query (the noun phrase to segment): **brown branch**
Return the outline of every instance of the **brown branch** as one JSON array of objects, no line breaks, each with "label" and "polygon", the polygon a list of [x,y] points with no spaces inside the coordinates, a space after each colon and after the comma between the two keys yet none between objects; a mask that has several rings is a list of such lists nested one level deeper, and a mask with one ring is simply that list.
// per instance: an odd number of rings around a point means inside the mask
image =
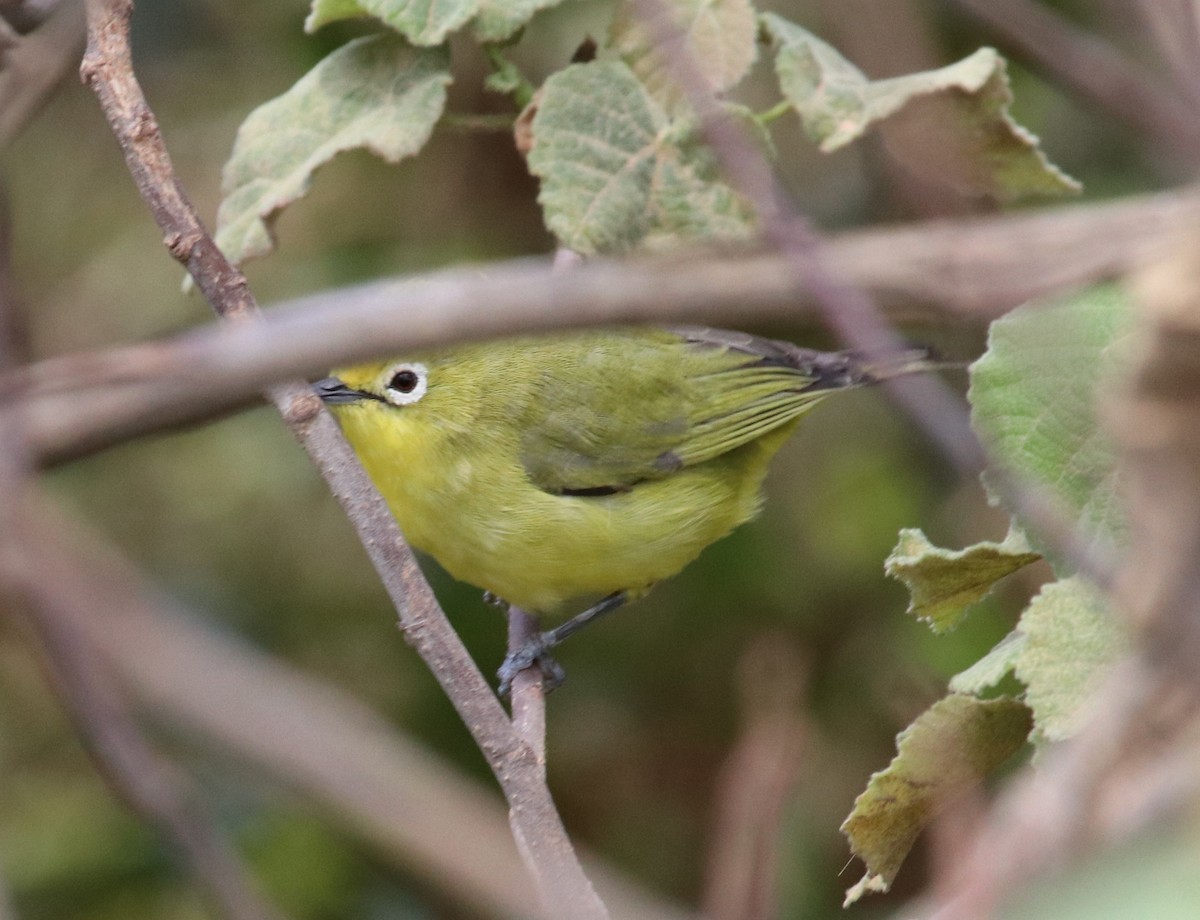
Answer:
[{"label": "brown branch", "polygon": [[[85,587],[93,601],[89,610],[70,610],[71,622],[125,691],[152,717],[254,767],[320,806],[330,818],[370,843],[382,860],[433,881],[470,915],[510,918],[538,916],[530,882],[514,846],[504,808],[495,792],[401,733],[386,718],[343,690],[205,625],[205,616],[157,590],[114,546],[47,499],[38,502],[33,540],[56,546],[55,567],[45,578],[55,591],[74,583]],[[689,914],[666,903],[609,866],[591,858],[586,865],[617,920],[684,920]]]},{"label": "brown branch", "polygon": [[[608,916],[579,865],[533,756],[517,735],[495,697],[441,611],[379,493],[373,487],[330,416],[301,381],[275,386],[269,395],[353,522],[398,612],[403,635],[427,663],[472,734],[503,789],[529,850],[527,863],[547,914],[557,917],[599,918]],[[258,321],[258,309],[243,276],[227,262],[199,220],[177,178],[154,117],[134,76],[127,33],[133,5],[129,0],[88,0],[88,47],[80,73],[95,93],[123,152],[134,181],[163,233],[168,250],[185,266],[218,314],[228,321]]]},{"label": "brown branch", "polygon": [[1200,13],[1192,0],[1137,0],[1134,6],[1146,24],[1155,43],[1171,71],[1175,84],[1190,102],[1194,111],[1200,112]]},{"label": "brown branch", "polygon": [[[736,324],[768,318],[813,321],[811,296],[795,289],[787,257],[775,254],[728,254],[720,258],[590,262],[568,273],[552,273],[544,260],[447,271],[326,292],[272,307],[262,324],[203,329],[174,340],[50,359],[0,381],[0,401],[24,392],[30,442],[41,464],[60,462],[153,430],[206,418],[244,403],[265,386],[293,374],[318,374],[337,364],[450,341],[566,325],[625,321],[682,320]],[[928,304],[971,320],[994,317],[1027,299],[1126,273],[1200,218],[1200,193],[1191,190],[1000,217],[939,221],[846,234],[826,242],[829,267],[876,295],[898,322],[936,319]]]},{"label": "brown branch", "polygon": [[953,4],[981,22],[1008,45],[1075,92],[1122,121],[1190,168],[1200,150],[1200,122],[1195,109],[1168,84],[1160,84],[1154,76],[1145,72],[1096,35],[1088,33],[1048,7],[1030,0],[952,0]]}]

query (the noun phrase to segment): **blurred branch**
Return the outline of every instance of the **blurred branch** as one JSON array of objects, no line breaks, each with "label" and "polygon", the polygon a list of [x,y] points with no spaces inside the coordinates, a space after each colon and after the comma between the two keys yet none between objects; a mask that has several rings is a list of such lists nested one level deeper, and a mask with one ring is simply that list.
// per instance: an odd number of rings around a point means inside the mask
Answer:
[{"label": "blurred branch", "polygon": [[0,152],[9,145],[41,107],[48,96],[78,60],[83,47],[85,26],[83,0],[59,0],[46,19],[25,35],[10,35],[8,48],[0,42]]},{"label": "blurred branch", "polygon": [[1087,98],[1140,133],[1153,146],[1167,151],[1190,168],[1200,151],[1200,120],[1195,109],[1168,84],[1162,84],[1097,36],[1078,27],[1048,7],[1031,0],[949,0],[986,26],[1006,43],[1082,97]]},{"label": "blurred branch", "polygon": [[1139,641],[1136,655],[1114,671],[1093,704],[1096,715],[1083,732],[1009,790],[973,847],[961,885],[931,914],[941,920],[987,917],[1004,896],[1038,874],[1076,860],[1089,845],[1123,839],[1157,821],[1180,817],[1200,798],[1196,767],[1200,757],[1200,676],[1194,664],[1200,657],[1200,532],[1200,234],[1193,232],[1134,280],[1140,308],[1140,344],[1128,389],[1111,400],[1110,427],[1122,452],[1122,483],[1132,527],[1117,587],[1118,611],[1129,616]]},{"label": "blurred branch", "polygon": [[[395,730],[387,720],[350,695],[204,625],[201,617],[155,589],[114,547],[45,499],[38,502],[31,542],[54,544],[56,567],[45,576],[48,584],[86,583],[92,600],[89,610],[70,610],[71,622],[120,683],[165,724],[216,745],[322,805],[334,820],[371,842],[385,861],[420,875],[470,909],[472,916],[531,918],[538,916],[530,883],[512,841],[503,807],[494,793]],[[610,867],[589,860],[588,868],[616,920],[686,920],[689,914],[658,899]]]},{"label": "blurred branch", "polygon": [[749,648],[738,665],[743,726],[740,737],[722,767],[716,790],[715,823],[712,831],[704,897],[704,916],[713,920],[770,920],[778,913],[779,850],[788,801],[794,789],[801,766],[801,755],[809,728],[804,713],[805,670],[795,651],[777,636],[764,636]]},{"label": "blurred branch", "polygon": [[1135,6],[1146,23],[1162,57],[1170,68],[1176,85],[1190,101],[1194,112],[1200,112],[1200,14],[1193,0],[1137,0]]},{"label": "blurred branch", "polygon": [[[765,319],[814,320],[811,292],[796,287],[789,257],[781,254],[744,254],[586,263],[569,272],[552,272],[544,259],[465,268],[335,290],[279,305],[267,312],[263,323],[198,330],[173,340],[50,359],[0,379],[0,401],[23,393],[31,446],[41,464],[60,462],[164,427],[207,418],[245,402],[264,387],[293,374],[316,374],[342,363],[463,339],[565,326],[631,321],[710,321],[734,324]],[[979,322],[997,316],[1025,300],[1126,273],[1200,218],[1200,191],[1175,191],[1110,203],[1079,205],[1010,216],[938,221],[845,234],[824,244],[828,267],[878,297],[896,322],[937,318],[927,305]]]},{"label": "blurred branch", "polygon": [[16,532],[22,536],[6,551],[4,563],[4,589],[16,600],[37,637],[56,690],[101,773],[135,813],[154,826],[177,848],[186,866],[222,916],[231,920],[271,920],[282,916],[258,894],[241,864],[197,806],[181,775],[156,753],[144,737],[71,621],[88,618],[94,611],[92,586],[62,561],[59,547],[52,541],[36,539],[37,527],[26,518]]},{"label": "blurred branch", "polygon": [[[396,608],[404,635],[425,660],[474,737],[505,794],[527,847],[526,869],[533,875],[543,908],[551,917],[604,918],[607,914],[578,863],[532,752],[525,746],[437,604],[394,520],[332,419],[301,380],[276,386],[269,394],[289,428],[303,446],[350,517]],[[258,320],[258,308],[242,274],[228,263],[199,220],[176,175],[157,124],[134,75],[128,32],[132,8],[131,0],[88,0],[88,45],[80,73],[96,95],[123,152],[134,181],[160,227],[169,250],[186,267],[218,314],[226,320],[252,322]]]}]

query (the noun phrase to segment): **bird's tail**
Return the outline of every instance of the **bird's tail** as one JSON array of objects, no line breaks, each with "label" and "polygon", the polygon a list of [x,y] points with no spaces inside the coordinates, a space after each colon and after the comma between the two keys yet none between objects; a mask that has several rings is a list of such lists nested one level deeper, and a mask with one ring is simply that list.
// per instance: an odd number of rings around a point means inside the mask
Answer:
[{"label": "bird's tail", "polygon": [[813,352],[802,349],[796,349],[802,354],[801,363],[805,372],[811,376],[812,381],[804,390],[838,389],[876,384],[882,381],[906,375],[965,366],[961,362],[945,361],[931,347],[913,346],[889,352],[864,353],[851,351],[833,352]]}]

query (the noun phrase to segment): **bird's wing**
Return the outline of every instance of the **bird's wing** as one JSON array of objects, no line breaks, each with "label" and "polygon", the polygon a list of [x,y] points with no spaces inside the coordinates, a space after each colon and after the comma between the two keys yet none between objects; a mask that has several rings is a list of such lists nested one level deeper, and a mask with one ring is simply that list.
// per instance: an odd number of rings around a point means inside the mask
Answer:
[{"label": "bird's wing", "polygon": [[533,409],[522,425],[521,460],[532,481],[547,492],[595,496],[625,490],[642,481],[662,478],[687,466],[702,463],[748,443],[802,415],[832,388],[854,385],[847,368],[848,356],[808,351],[790,344],[722,330],[688,327],[653,333],[638,329],[586,338],[580,352],[544,371],[531,404]]}]

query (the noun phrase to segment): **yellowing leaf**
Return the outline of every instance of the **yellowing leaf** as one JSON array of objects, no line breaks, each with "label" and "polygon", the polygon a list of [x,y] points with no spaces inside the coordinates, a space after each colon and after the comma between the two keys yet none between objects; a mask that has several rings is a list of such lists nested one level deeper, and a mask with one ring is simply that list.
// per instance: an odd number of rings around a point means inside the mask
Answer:
[{"label": "yellowing leaf", "polygon": [[343,19],[374,16],[415,44],[428,46],[441,44],[450,33],[460,28],[475,16],[480,6],[480,0],[313,0],[310,12],[305,22],[305,31],[312,32],[329,23]]},{"label": "yellowing leaf", "polygon": [[1018,531],[1011,531],[1003,543],[983,542],[961,550],[948,550],[933,546],[919,529],[906,529],[901,531],[897,545],[885,562],[885,573],[906,583],[910,593],[909,613],[926,622],[938,633],[949,631],[959,624],[969,608],[987,595],[998,580],[1039,559],[1039,555],[1031,551]]},{"label": "yellowing leaf", "polygon": [[688,239],[745,237],[754,228],[750,206],[718,178],[713,157],[699,141],[694,125],[685,120],[672,121],[625,64],[613,60],[574,65],[550,77],[544,84],[532,124],[533,146],[527,158],[532,172],[541,178],[540,200],[549,227],[567,247],[583,253],[623,251],[649,240],[661,245]]},{"label": "yellowing leaf", "polygon": [[[753,63],[757,53],[755,12],[749,0],[676,0],[670,6],[685,37],[685,48],[700,63],[713,91],[720,93],[732,88],[743,78]],[[609,44],[630,67],[652,96],[669,111],[676,111],[682,97],[670,75],[665,57],[647,33],[632,2],[624,2],[617,8],[610,31]]]},{"label": "yellowing leaf", "polygon": [[416,153],[424,145],[443,109],[450,76],[446,49],[415,49],[397,36],[383,35],[355,40],[332,53],[284,94],[252,111],[239,129],[233,152],[224,170],[216,241],[234,264],[269,252],[273,245],[271,226],[279,211],[309,192],[313,172],[341,151],[363,146],[392,163]]},{"label": "yellowing leaf", "polygon": [[892,151],[913,171],[967,194],[1008,201],[1034,195],[1055,195],[1078,192],[1080,185],[1048,161],[1039,148],[1037,138],[1012,120],[1008,112],[1012,99],[1004,60],[993,49],[983,48],[967,58],[941,69],[882,80],[870,80],[832,47],[800,27],[776,15],[766,13],[760,18],[775,48],[775,68],[784,95],[799,114],[810,137],[825,152],[832,152],[860,137],[868,128],[886,121],[898,142]]},{"label": "yellowing leaf", "polygon": [[1091,704],[1095,691],[1116,661],[1131,648],[1131,640],[1122,623],[1116,619],[1104,597],[1078,575],[1043,587],[1023,614],[1018,627],[1027,638],[1015,662],[1015,674],[1027,687],[1025,698],[1034,715],[1036,737],[1050,741],[1062,740],[1075,734],[1092,714]]},{"label": "yellowing leaf", "polygon": [[1013,671],[1028,639],[1020,630],[1013,630],[985,655],[971,666],[953,677],[949,683],[950,692],[977,695],[997,684],[1008,674]]},{"label": "yellowing leaf", "polygon": [[1031,727],[1029,709],[1012,698],[982,699],[953,693],[934,704],[897,737],[898,754],[886,769],[873,775],[866,790],[857,798],[852,813],[841,826],[854,854],[866,862],[867,875],[847,892],[846,905],[855,902],[866,890],[886,891],[919,834],[939,810],[1022,748]]}]

